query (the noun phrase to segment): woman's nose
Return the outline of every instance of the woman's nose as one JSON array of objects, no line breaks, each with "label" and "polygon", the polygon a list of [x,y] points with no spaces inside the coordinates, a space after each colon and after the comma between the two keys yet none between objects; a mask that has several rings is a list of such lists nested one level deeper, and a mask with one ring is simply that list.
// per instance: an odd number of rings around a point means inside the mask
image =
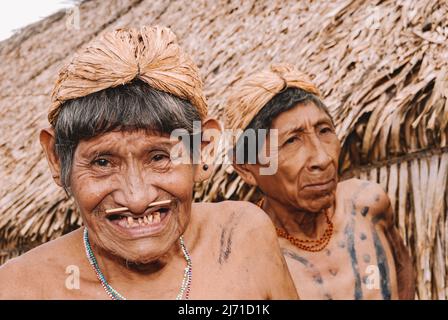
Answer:
[{"label": "woman's nose", "polygon": [[157,190],[142,174],[138,173],[130,174],[127,175],[123,182],[117,197],[116,201],[120,201],[120,205],[127,207],[131,212],[136,214],[140,214],[144,213],[150,203],[157,200]]}]

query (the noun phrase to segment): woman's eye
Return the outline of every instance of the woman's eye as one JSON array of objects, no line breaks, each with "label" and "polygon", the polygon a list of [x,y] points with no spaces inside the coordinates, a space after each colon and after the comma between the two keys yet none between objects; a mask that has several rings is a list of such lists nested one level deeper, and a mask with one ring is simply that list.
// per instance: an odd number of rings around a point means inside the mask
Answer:
[{"label": "woman's eye", "polygon": [[167,157],[166,155],[162,154],[157,154],[153,156],[152,159],[153,161],[158,162],[166,159]]}]

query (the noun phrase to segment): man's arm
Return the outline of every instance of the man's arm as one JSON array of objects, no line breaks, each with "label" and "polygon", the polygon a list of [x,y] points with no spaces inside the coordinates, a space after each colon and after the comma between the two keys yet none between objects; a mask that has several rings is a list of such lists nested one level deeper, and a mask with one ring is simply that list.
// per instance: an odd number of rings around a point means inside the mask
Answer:
[{"label": "man's arm", "polygon": [[411,257],[401,237],[397,228],[394,223],[394,214],[389,200],[389,204],[386,216],[393,219],[386,219],[385,234],[390,245],[394,259],[397,275],[398,294],[400,300],[412,300],[415,296],[415,282],[413,266]]},{"label": "man's arm", "polygon": [[377,183],[372,183],[369,194],[376,195],[375,204],[376,210],[373,210],[373,218],[374,224],[380,225],[387,240],[393,256],[396,272],[397,280],[398,298],[401,300],[405,300],[414,299],[415,291],[415,284],[413,267],[411,257],[403,241],[395,224],[395,217],[390,200],[386,192]]}]

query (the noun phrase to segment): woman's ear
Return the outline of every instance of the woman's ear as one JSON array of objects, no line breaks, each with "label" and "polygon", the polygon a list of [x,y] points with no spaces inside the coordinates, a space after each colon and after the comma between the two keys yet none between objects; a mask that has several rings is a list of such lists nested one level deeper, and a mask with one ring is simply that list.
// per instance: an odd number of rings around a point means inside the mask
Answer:
[{"label": "woman's ear", "polygon": [[248,166],[253,166],[255,165],[245,164],[239,164],[233,163],[233,167],[235,170],[244,181],[246,183],[250,185],[257,186],[258,186],[258,184],[254,174],[249,168]]},{"label": "woman's ear", "polygon": [[60,162],[55,150],[55,134],[53,128],[47,128],[41,130],[39,138],[40,139],[40,143],[45,154],[51,173],[56,184],[62,187],[61,172]]},{"label": "woman's ear", "polygon": [[200,161],[198,164],[195,174],[195,182],[199,182],[208,179],[211,175],[214,169],[217,158],[220,154],[220,144],[223,128],[222,124],[218,120],[211,118],[207,118],[202,124],[201,148],[200,153]]}]

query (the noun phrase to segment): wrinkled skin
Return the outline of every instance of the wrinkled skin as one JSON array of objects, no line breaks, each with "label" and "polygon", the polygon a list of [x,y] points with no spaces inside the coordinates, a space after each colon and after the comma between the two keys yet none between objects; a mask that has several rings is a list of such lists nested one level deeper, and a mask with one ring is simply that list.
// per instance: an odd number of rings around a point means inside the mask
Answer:
[{"label": "wrinkled skin", "polygon": [[[377,184],[354,179],[338,183],[338,162],[340,151],[340,145],[331,120],[327,114],[312,103],[300,104],[289,110],[282,113],[273,120],[271,129],[278,129],[278,166],[278,171],[273,175],[260,175],[260,165],[235,165],[235,168],[246,182],[259,187],[264,192],[264,201],[263,208],[271,218],[276,226],[287,231],[291,235],[300,239],[319,239],[327,228],[325,213],[330,217],[334,225],[334,233],[325,249],[318,252],[308,252],[293,245],[287,240],[280,237],[279,242],[301,299],[414,299],[414,281],[410,257],[394,224],[393,215],[387,194]],[[269,148],[269,138],[263,148]]]},{"label": "wrinkled skin", "polygon": [[[71,174],[70,191],[82,216],[84,224],[89,229],[89,239],[101,270],[110,284],[128,299],[174,299],[180,288],[186,263],[179,244],[179,236],[183,235],[186,246],[191,256],[193,267],[193,278],[190,298],[197,299],[296,299],[297,294],[278,244],[272,224],[258,207],[245,202],[224,202],[217,204],[191,203],[193,184],[208,178],[212,169],[203,170],[202,166],[171,162],[170,153],[173,143],[166,135],[151,134],[140,131],[123,132],[119,131],[109,133],[80,142],[76,149]],[[38,247],[19,257],[11,260],[0,268],[0,298],[27,299],[108,299],[86,257],[82,238],[83,227],[60,238]],[[105,210],[114,208],[127,207],[125,214],[141,217],[149,213],[148,204],[158,200],[172,199],[163,220],[155,228],[139,225],[135,229],[118,226]],[[50,128],[41,132],[41,141],[56,183],[60,184],[60,165],[54,150],[54,133]],[[79,273],[79,288],[67,285]],[[202,128],[216,127],[216,123],[210,120]],[[66,274],[67,267],[79,270],[76,274]],[[265,276],[266,272],[272,275],[268,280]]]}]

